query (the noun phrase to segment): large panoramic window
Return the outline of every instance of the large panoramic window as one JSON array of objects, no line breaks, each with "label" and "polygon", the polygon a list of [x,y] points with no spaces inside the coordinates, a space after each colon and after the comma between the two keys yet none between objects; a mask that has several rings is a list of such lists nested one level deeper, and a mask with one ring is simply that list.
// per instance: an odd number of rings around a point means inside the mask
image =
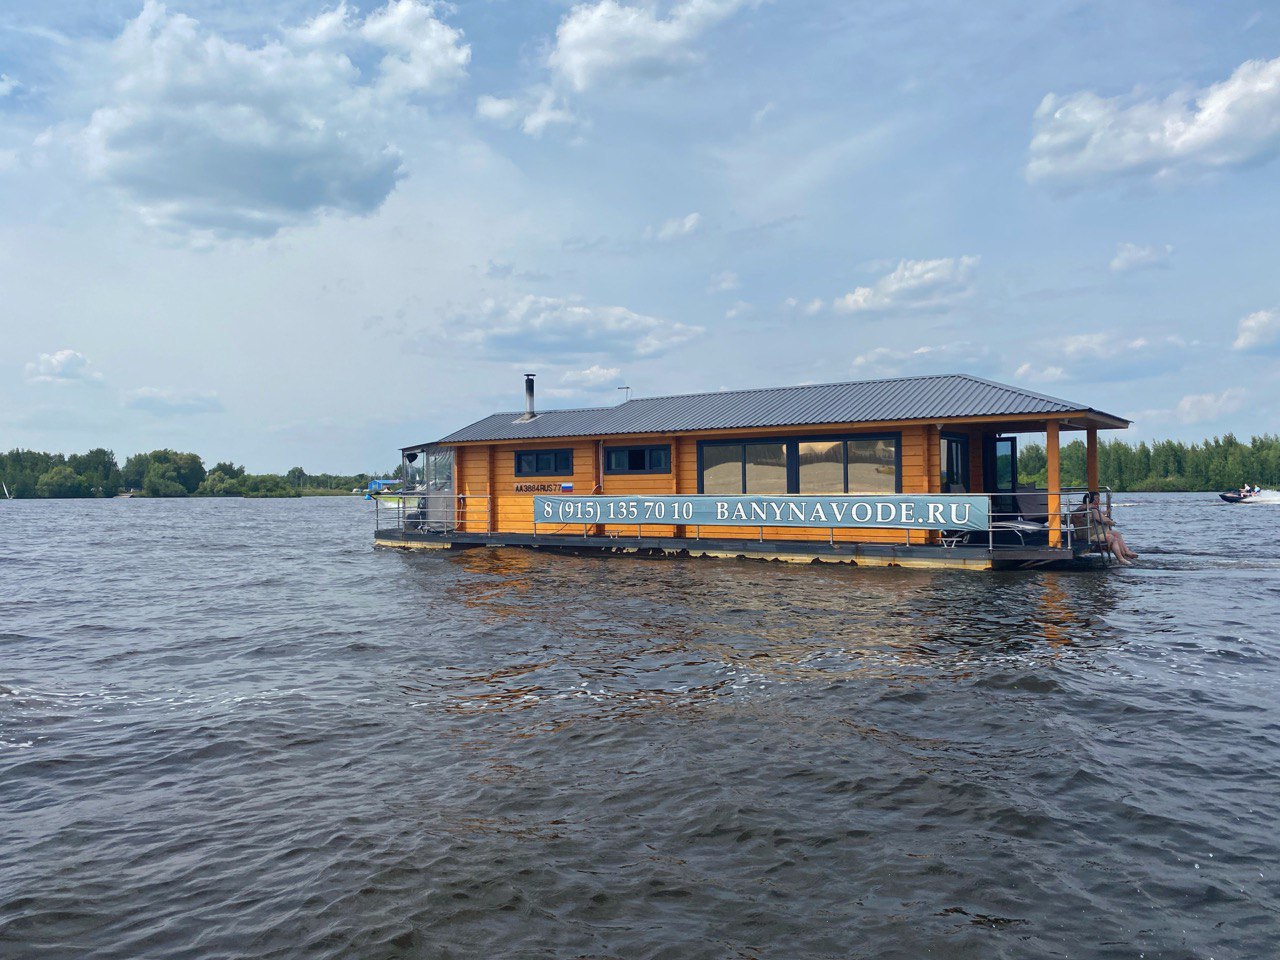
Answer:
[{"label": "large panoramic window", "polygon": [[745,463],[745,492],[749,494],[786,494],[788,490],[787,451],[785,443],[753,443],[744,445]]},{"label": "large panoramic window", "polygon": [[669,445],[649,445],[629,447],[605,447],[605,474],[635,474],[639,473],[662,474],[671,473],[671,453]]},{"label": "large panoramic window", "polygon": [[738,443],[704,442],[700,447],[700,491],[705,494],[723,495],[744,494],[793,494],[892,493],[897,491],[899,482],[899,439],[895,436],[873,438],[791,439]]},{"label": "large panoramic window", "polygon": [[898,439],[860,439],[846,441],[847,471],[847,493],[892,493],[897,490],[898,480],[897,462],[898,458]]},{"label": "large panoramic window", "polygon": [[741,444],[709,444],[702,448],[700,484],[702,492],[709,494],[726,495],[743,494],[743,449]]},{"label": "large panoramic window", "polygon": [[568,476],[573,474],[573,449],[553,450],[517,451],[515,455],[515,475],[523,477],[530,476]]},{"label": "large panoramic window", "polygon": [[845,493],[845,475],[844,444],[840,441],[818,441],[814,442],[799,442],[798,447],[798,493],[803,494]]}]

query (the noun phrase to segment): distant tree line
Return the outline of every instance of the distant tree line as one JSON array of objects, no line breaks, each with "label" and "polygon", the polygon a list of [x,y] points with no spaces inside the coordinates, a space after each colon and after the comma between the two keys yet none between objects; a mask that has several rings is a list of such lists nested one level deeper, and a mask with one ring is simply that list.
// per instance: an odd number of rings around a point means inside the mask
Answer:
[{"label": "distant tree line", "polygon": [[150,497],[230,496],[249,497],[285,497],[346,492],[366,484],[372,475],[309,474],[298,466],[283,474],[248,474],[243,466],[221,461],[208,471],[197,454],[164,449],[132,455],[121,468],[112,451],[98,447],[85,454],[64,455],[16,449],[0,456],[0,479],[14,498],[67,498],[112,497],[126,490]]},{"label": "distant tree line", "polygon": [[[1098,446],[1099,483],[1114,490],[1179,492],[1234,489],[1246,483],[1280,488],[1280,437],[1269,434],[1253,437],[1246,444],[1231,434],[1191,444],[1169,440],[1133,443],[1117,440],[1100,440]],[[1086,449],[1083,440],[1074,440],[1060,447],[1060,481],[1062,486],[1084,486],[1086,481]],[[1047,467],[1045,448],[1038,443],[1019,447],[1018,468],[1020,482],[1033,482],[1042,487],[1046,484]]]}]

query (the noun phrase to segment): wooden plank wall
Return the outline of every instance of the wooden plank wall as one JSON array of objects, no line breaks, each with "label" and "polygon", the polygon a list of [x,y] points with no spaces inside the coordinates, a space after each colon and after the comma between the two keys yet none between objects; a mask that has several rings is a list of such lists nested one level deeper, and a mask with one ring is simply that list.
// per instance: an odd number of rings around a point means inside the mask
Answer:
[{"label": "wooden plank wall", "polygon": [[[596,440],[575,440],[532,443],[509,443],[458,448],[456,491],[471,500],[460,514],[464,532],[486,532],[483,498],[492,497],[494,532],[533,533],[533,493],[515,493],[516,484],[573,482],[573,495],[591,495],[596,485]],[[652,435],[627,438],[626,444],[671,443],[673,472],[669,474],[603,475],[602,493],[609,496],[697,494],[697,437]],[[938,430],[931,426],[912,426],[901,429],[902,493],[938,492]],[[515,477],[514,460],[516,450],[566,449],[574,450],[574,471],[572,477]],[[701,535],[708,538],[751,539],[828,540],[832,534],[827,528],[750,527],[718,527],[702,527]],[[610,524],[587,531],[592,535],[669,537],[681,535],[680,529],[670,525],[619,525]],[[876,529],[835,530],[835,541],[905,543],[905,531]],[[553,526],[539,523],[538,533],[572,534],[584,531],[582,525]],[[694,537],[694,527],[688,527],[682,534]],[[624,445],[615,439],[605,445]]]}]

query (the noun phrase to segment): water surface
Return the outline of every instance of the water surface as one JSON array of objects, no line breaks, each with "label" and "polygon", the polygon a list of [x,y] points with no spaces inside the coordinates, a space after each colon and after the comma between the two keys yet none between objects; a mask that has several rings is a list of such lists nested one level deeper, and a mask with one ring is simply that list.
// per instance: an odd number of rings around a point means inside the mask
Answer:
[{"label": "water surface", "polygon": [[372,517],[361,500],[0,502],[0,957],[791,958],[1274,957],[1280,940],[1280,735],[1280,545],[1280,505],[1223,506],[1210,496],[1128,496],[1115,512],[1142,563],[1110,574],[929,572],[740,562],[565,557],[510,550],[421,555],[371,550]]}]

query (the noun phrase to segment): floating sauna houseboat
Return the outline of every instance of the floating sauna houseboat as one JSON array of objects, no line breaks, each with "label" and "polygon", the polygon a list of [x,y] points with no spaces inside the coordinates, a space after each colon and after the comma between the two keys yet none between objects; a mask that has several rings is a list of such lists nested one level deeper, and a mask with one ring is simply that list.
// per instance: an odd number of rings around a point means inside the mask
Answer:
[{"label": "floating sauna houseboat", "polygon": [[[1087,490],[1098,491],[1097,431],[1127,428],[1129,421],[1090,407],[966,375],[942,375],[631,399],[612,407],[536,411],[533,374],[528,374],[525,411],[494,414],[433,442],[402,448],[404,489],[377,499],[376,544],[405,548],[521,547],[551,549],[984,569],[1036,566],[1103,566],[1077,513],[1085,489],[1063,489],[1059,482],[1059,441],[1063,433],[1084,432],[1087,455]],[[1047,490],[1018,483],[1017,435],[1045,435],[1048,473]]]}]

